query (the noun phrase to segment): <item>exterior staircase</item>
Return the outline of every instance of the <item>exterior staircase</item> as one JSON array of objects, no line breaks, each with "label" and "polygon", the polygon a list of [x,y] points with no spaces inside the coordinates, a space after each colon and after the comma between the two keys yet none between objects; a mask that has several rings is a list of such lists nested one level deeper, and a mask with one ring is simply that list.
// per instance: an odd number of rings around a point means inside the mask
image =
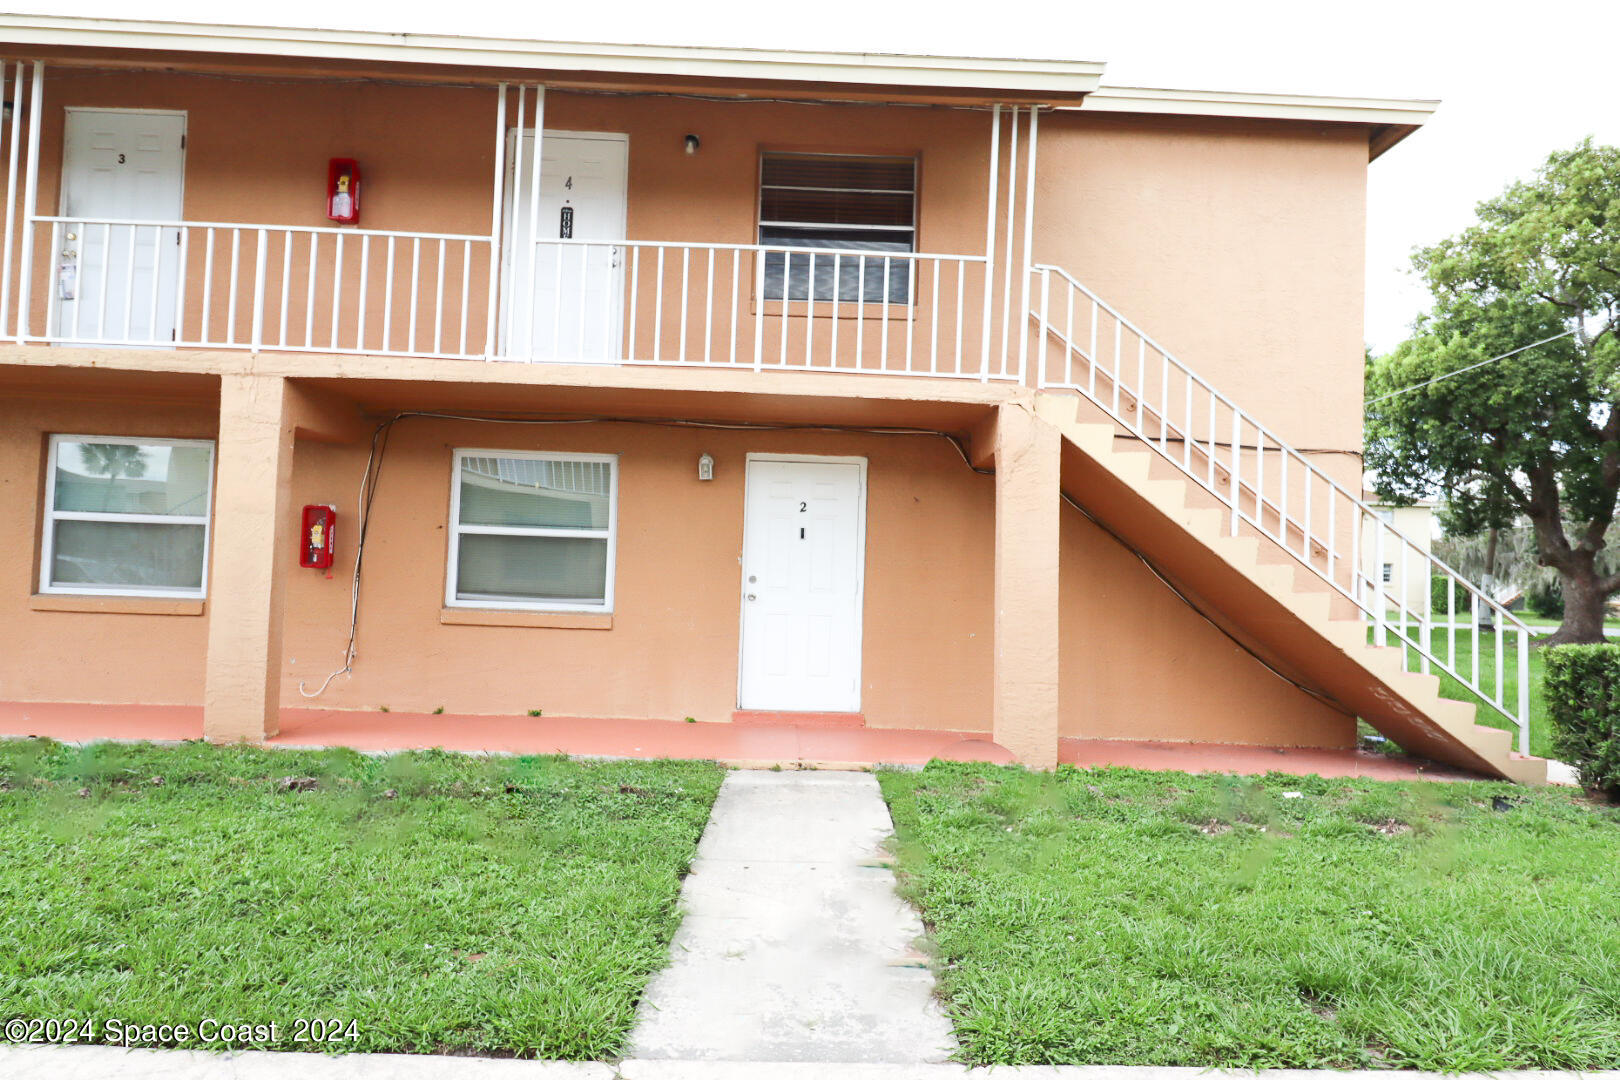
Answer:
[{"label": "exterior staircase", "polygon": [[[1430,574],[1448,579],[1447,611],[1438,613],[1362,573],[1363,533],[1373,533],[1380,564],[1391,550],[1402,567],[1418,546],[1191,372],[1082,286],[1054,267],[1036,267],[1038,305],[1031,314],[1038,382],[1035,413],[1063,436],[1061,485],[1067,499],[1133,550],[1217,624],[1279,673],[1376,728],[1409,752],[1472,771],[1532,784],[1547,783],[1547,760],[1528,755],[1528,627],[1423,550]],[[1515,752],[1515,731],[1476,723],[1476,703],[1440,696],[1441,669],[1516,726],[1520,752]],[[1518,653],[1518,700],[1505,693],[1501,673],[1510,662],[1511,645]],[[1070,311],[1078,298],[1096,322],[1077,332]],[[1482,651],[1504,661],[1493,670],[1475,665]],[[1052,302],[1055,275],[1071,296]],[[1494,618],[1494,630],[1478,629],[1482,613]]]}]

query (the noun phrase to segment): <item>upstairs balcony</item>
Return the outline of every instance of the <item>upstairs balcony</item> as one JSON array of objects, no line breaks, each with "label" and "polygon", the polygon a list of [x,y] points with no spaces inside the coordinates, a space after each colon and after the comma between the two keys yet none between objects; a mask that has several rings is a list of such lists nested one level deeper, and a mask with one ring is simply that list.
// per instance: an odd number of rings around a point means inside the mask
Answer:
[{"label": "upstairs balcony", "polygon": [[11,59],[0,70],[12,107],[0,127],[9,203],[0,264],[0,335],[17,345],[276,352],[553,364],[611,364],[858,373],[1023,382],[1039,106],[1003,103],[907,108],[917,102],[821,101],[566,89],[510,80],[461,85],[281,80],[203,70],[131,71]]},{"label": "upstairs balcony", "polygon": [[[983,255],[895,252],[878,255],[862,248],[542,238],[502,257],[490,236],[217,222],[153,221],[52,215],[34,219],[43,244],[61,260],[29,283],[45,296],[43,327],[20,336],[21,342],[57,345],[251,350],[529,362],[634,364],[835,371],[968,378],[1017,378],[998,352],[987,366],[984,348],[987,260]],[[491,275],[500,285],[492,303]]]}]

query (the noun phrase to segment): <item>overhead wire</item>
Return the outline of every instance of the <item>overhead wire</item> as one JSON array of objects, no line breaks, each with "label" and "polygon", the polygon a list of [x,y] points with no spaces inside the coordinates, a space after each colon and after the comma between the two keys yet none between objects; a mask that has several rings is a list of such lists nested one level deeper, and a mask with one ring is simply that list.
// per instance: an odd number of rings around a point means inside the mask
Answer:
[{"label": "overhead wire", "polygon": [[1459,375],[1467,373],[1551,342],[1574,335],[1581,329],[1577,326],[1571,329],[1462,368],[1436,376],[1424,382],[1405,387],[1366,401],[1363,408],[1368,407],[1401,395],[1423,389]]}]

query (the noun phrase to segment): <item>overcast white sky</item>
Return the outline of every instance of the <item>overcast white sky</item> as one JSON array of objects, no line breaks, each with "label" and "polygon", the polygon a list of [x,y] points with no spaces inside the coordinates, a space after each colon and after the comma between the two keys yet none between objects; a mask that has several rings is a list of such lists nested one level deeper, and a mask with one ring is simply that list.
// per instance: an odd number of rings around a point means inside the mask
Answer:
[{"label": "overcast white sky", "polygon": [[773,3],[756,0],[598,0],[594,3],[382,0],[243,2],[208,0],[12,0],[4,6],[25,12],[446,33],[519,35],[559,40],[731,45],[1103,60],[1112,84],[1403,97],[1438,98],[1444,102],[1431,123],[1370,167],[1367,266],[1367,341],[1380,352],[1400,342],[1427,295],[1407,274],[1407,252],[1468,224],[1474,204],[1535,167],[1552,150],[1591,134],[1601,141],[1620,141],[1620,116],[1606,44],[1616,11],[1614,0],[1546,0],[1536,5],[1430,0],[1361,0],[1311,4],[1300,0],[1111,0],[1010,0],[990,5],[953,2],[884,4],[861,0]]}]

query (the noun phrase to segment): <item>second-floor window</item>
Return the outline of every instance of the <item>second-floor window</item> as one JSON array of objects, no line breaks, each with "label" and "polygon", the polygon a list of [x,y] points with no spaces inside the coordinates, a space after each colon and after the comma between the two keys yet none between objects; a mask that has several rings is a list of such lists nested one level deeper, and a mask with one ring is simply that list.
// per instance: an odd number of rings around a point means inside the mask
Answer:
[{"label": "second-floor window", "polygon": [[911,158],[841,155],[774,154],[765,154],[761,162],[759,241],[764,246],[803,248],[806,252],[770,252],[765,255],[763,299],[908,303],[912,292],[913,259],[849,253],[914,253],[916,235],[916,161]]}]

